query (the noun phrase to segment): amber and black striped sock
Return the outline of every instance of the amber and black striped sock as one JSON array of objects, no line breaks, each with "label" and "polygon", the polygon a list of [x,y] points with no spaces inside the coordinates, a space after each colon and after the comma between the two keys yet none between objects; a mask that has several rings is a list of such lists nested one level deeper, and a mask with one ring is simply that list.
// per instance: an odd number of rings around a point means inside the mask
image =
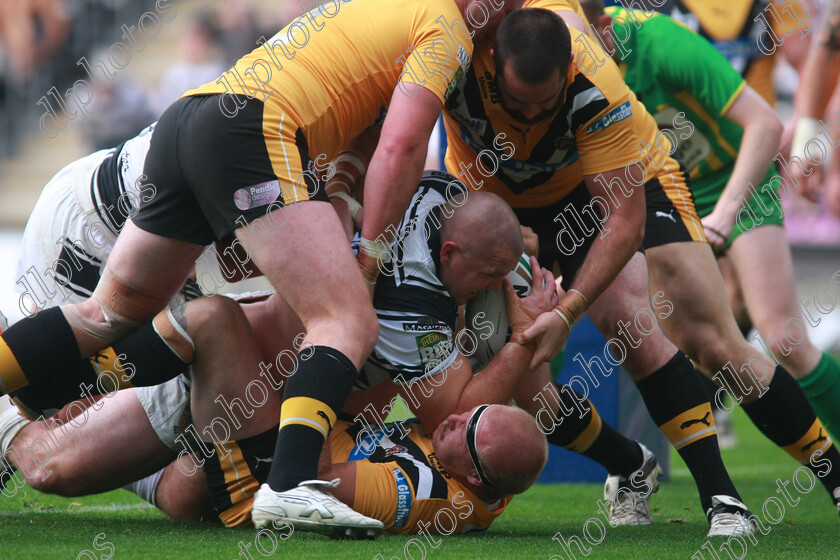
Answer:
[{"label": "amber and black striped sock", "polygon": [[[643,460],[642,451],[638,444],[622,435],[602,420],[593,403],[566,385],[558,387],[561,404],[556,414],[559,421],[552,432],[547,436],[549,443],[577,452],[603,465],[610,474],[629,476],[639,468]],[[590,409],[581,417],[573,398],[581,405],[581,409]],[[564,411],[573,413],[564,416]]]},{"label": "amber and black striped sock", "polygon": [[[775,368],[774,376],[765,394],[752,403],[741,405],[745,412],[764,435],[785,451],[801,464],[806,466],[815,474],[830,493],[840,485],[840,468],[832,468],[826,472],[825,459],[835,466],[840,465],[840,453],[814,411],[801,388],[788,372],[780,365]],[[822,452],[817,455],[811,460],[815,452]]]},{"label": "amber and black striped sock", "polygon": [[685,462],[696,483],[704,513],[711,507],[711,497],[715,495],[727,495],[741,500],[723,464],[718,445],[714,420],[710,404],[699,373],[685,354],[679,350],[676,355],[661,368],[638,383],[637,387],[642,395],[652,419],[666,436]]},{"label": "amber and black striped sock", "polygon": [[283,491],[293,488],[303,481],[316,478],[319,459],[323,445],[336,420],[337,413],[340,412],[357,376],[358,372],[352,362],[343,354],[335,349],[323,346],[313,346],[314,351],[305,361],[298,355],[298,369],[286,382],[282,406],[279,433],[272,466],[267,482],[274,491]]}]

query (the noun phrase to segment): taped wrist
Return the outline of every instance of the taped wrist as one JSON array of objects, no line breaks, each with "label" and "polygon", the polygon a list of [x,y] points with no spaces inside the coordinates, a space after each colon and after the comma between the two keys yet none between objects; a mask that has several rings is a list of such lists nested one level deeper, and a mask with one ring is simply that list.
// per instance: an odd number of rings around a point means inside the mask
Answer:
[{"label": "taped wrist", "polygon": [[813,118],[800,118],[797,123],[793,139],[791,153],[791,157],[798,157],[801,159],[806,159],[805,148],[808,142],[817,136],[818,120]]},{"label": "taped wrist", "polygon": [[378,240],[371,240],[361,237],[358,260],[364,279],[370,285],[375,285],[380,272],[380,262],[388,253],[389,246],[384,241]]},{"label": "taped wrist", "polygon": [[579,291],[575,289],[571,289],[567,293],[560,301],[554,310],[564,321],[569,329],[586,313],[587,305],[587,298]]}]

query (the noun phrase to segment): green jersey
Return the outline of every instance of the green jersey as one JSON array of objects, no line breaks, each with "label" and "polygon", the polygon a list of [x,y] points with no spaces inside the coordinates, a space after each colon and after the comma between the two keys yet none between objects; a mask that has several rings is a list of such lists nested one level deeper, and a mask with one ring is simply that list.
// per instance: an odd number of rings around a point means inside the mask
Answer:
[{"label": "green jersey", "polygon": [[[662,14],[655,14],[648,18],[644,12],[612,7],[605,11],[613,17],[617,36],[629,38],[619,52],[627,55],[619,65],[627,83],[663,130],[672,129],[669,139],[677,141],[678,152],[689,171],[698,215],[703,217],[711,213],[732,172],[744,130],[724,116],[747,83],[708,41],[680,23]],[[766,184],[775,173],[775,168],[771,163],[762,184]],[[640,27],[634,25],[633,20],[639,21]]]}]

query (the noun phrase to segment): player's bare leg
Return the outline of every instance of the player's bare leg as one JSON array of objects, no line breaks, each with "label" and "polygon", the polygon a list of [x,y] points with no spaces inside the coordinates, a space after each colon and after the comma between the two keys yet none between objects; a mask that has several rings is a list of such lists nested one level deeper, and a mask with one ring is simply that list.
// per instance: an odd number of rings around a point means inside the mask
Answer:
[{"label": "player's bare leg", "polygon": [[[725,287],[709,246],[698,241],[667,244],[647,250],[652,293],[662,289],[673,302],[673,312],[660,321],[666,333],[683,349],[719,384],[726,387],[763,434],[802,464],[817,472],[809,459],[817,447],[830,461],[840,461],[840,454],[828,438],[819,439],[825,430],[803,392],[784,368],[777,365],[746,342],[736,324],[727,300]],[[840,475],[819,477],[830,494],[840,486]],[[722,408],[722,389],[715,398]]]},{"label": "player's bare leg", "polygon": [[[645,250],[649,270],[651,294],[661,290],[673,304],[673,312],[659,321],[667,336],[693,359],[701,371],[709,377],[726,377],[726,387],[731,387],[733,395],[744,404],[755,401],[773,379],[773,364],[744,339],[734,319],[726,294],[726,288],[708,244],[696,242],[682,242],[663,245]],[[753,375],[749,374],[745,364],[751,364]]]},{"label": "player's bare leg", "polygon": [[766,225],[737,237],[730,248],[729,253],[745,298],[748,311],[776,361],[795,377],[828,430],[833,434],[840,434],[840,366],[834,358],[815,347],[808,337],[806,323],[820,318],[813,308],[804,310],[812,316],[803,319],[796,295],[792,260],[786,234],[782,226]]},{"label": "player's bare leg", "polygon": [[31,384],[47,387],[54,372],[67,370],[82,357],[87,357],[113,343],[162,310],[182,286],[202,250],[201,246],[155,235],[138,229],[130,220],[119,237],[93,296],[83,302],[45,310],[32,317],[18,322],[3,333],[0,345],[0,391],[7,393]]},{"label": "player's bare leg", "polygon": [[[356,261],[345,239],[341,223],[328,202],[304,201],[273,211],[286,213],[274,220],[285,224],[269,242],[251,244],[247,233],[242,227],[236,232],[241,241],[247,244],[253,260],[302,322],[306,332],[295,373],[286,380],[280,420],[280,430],[268,482],[262,486],[255,499],[252,517],[258,529],[267,526],[278,516],[287,517],[298,528],[337,534],[347,531],[366,536],[381,533],[382,524],[359,515],[314,484],[301,484],[316,478],[318,462],[322,447],[351,389],[359,369],[373,348],[378,336],[378,322]],[[302,500],[311,505],[300,507]]]},{"label": "player's bare leg", "polygon": [[19,469],[6,484],[4,493],[10,495],[25,482],[38,491],[70,497],[104,492],[113,490],[154,473],[173,461],[175,453],[163,444],[154,430],[134,391],[130,389],[118,392],[111,398],[102,399],[63,427],[48,421],[28,422],[11,440],[11,446],[6,449],[5,459]]}]

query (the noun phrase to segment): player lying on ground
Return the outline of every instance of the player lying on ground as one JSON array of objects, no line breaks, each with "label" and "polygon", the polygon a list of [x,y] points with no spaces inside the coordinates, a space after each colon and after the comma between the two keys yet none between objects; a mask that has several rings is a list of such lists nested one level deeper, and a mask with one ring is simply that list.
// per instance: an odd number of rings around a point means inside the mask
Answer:
[{"label": "player lying on ground", "polygon": [[[377,338],[378,325],[365,286],[377,280],[376,256],[382,246],[375,241],[402,213],[421,175],[429,135],[452,84],[467,70],[474,40],[491,29],[522,0],[475,0],[489,15],[480,28],[465,23],[468,0],[432,0],[406,6],[383,0],[337,3],[335,12],[320,6],[306,16],[322,26],[301,46],[293,26],[281,30],[274,38],[241,59],[230,72],[243,78],[229,79],[228,75],[185,94],[164,112],[154,133],[143,171],[157,191],[126,224],[91,298],[19,322],[4,333],[0,349],[0,390],[5,394],[32,384],[36,389],[48,388],[53,375],[111,345],[162,310],[181,287],[206,244],[235,236],[249,249],[251,258],[300,318],[315,352],[287,386],[272,474],[260,495],[267,505],[290,495],[330,500],[328,492],[298,483],[315,478],[321,449],[331,426],[318,414],[339,412]],[[310,158],[329,161],[379,119],[385,107],[389,111],[366,180],[369,188],[368,217],[358,262],[346,245],[337,215],[313,182]],[[381,523],[361,517],[335,500],[335,524],[353,525],[364,534],[382,531]],[[284,224],[259,242],[248,235],[257,221]],[[437,61],[435,45],[443,41],[454,55]],[[186,345],[180,358],[189,363],[193,351]],[[419,67],[434,73],[421,81]],[[286,508],[288,518],[300,515]]]},{"label": "player lying on ground", "polygon": [[[605,337],[620,343],[626,355],[618,356],[637,384],[653,419],[676,446],[697,481],[702,507],[710,519],[710,535],[742,531],[744,508],[720,458],[714,425],[684,424],[711,411],[697,373],[689,360],[657,328],[642,333],[633,320],[645,308],[652,315],[644,257],[636,252],[643,240],[647,247],[703,236],[702,226],[682,200],[690,197],[677,161],[654,153],[639,159],[639,138],[651,147],[656,141],[656,124],[627,88],[611,60],[587,77],[577,64],[584,56],[582,41],[572,41],[566,29],[527,19],[507,24],[518,11],[506,18],[496,36],[496,45],[478,44],[471,69],[447,101],[445,116],[449,141],[447,167],[473,188],[497,193],[513,206],[520,221],[550,241],[540,247],[539,261],[559,265],[567,292],[556,313],[544,314],[537,323],[541,335],[535,363],[551,357],[561,349],[572,323],[587,310]],[[671,212],[681,209],[673,223],[655,224],[656,212]],[[587,367],[607,375],[612,369],[597,358]],[[645,194],[635,186],[647,185],[649,226],[645,237]],[[526,82],[515,73],[520,59],[525,61]],[[657,299],[662,313],[667,313],[666,297]],[[563,417],[559,400],[552,414]],[[493,52],[503,63],[494,64]]]},{"label": "player lying on ground", "polygon": [[[414,317],[405,317],[406,310],[384,308],[379,312],[386,316],[391,315],[390,325],[399,325],[393,318],[405,319],[405,328],[392,329],[380,343],[383,351],[377,363],[369,363],[368,381],[393,371],[403,379],[424,372],[422,359],[427,355],[417,343],[418,331],[411,325],[426,325],[422,333],[442,334],[440,348],[451,354],[438,353],[438,357],[458,367],[436,371],[428,380],[430,386],[436,388],[427,395],[428,388],[419,388],[416,380],[407,386],[407,401],[412,402],[419,393],[425,401],[415,411],[430,415],[438,426],[449,413],[431,409],[434,405],[428,398],[434,395],[446,397],[442,402],[466,411],[472,408],[469,399],[481,394],[498,402],[509,400],[510,394],[498,395],[499,388],[510,391],[508,385],[494,380],[493,375],[499,373],[498,364],[490,363],[481,374],[473,377],[465,358],[459,355],[452,340],[456,311],[454,300],[449,308],[444,301],[453,299],[448,290],[460,294],[459,298],[491,285],[501,284],[501,278],[489,278],[472,272],[472,264],[495,260],[491,257],[487,260],[486,247],[498,255],[499,239],[498,233],[491,235],[485,224],[468,224],[457,232],[432,228],[431,246],[439,245],[439,258],[435,259],[428,245],[425,251],[416,244],[414,256],[405,260],[399,275],[405,282],[390,292],[382,285],[377,288],[378,300],[404,304],[411,303],[412,295],[416,298]],[[553,390],[570,414],[556,426],[548,426],[548,430],[562,435],[569,446],[601,462],[615,475],[610,486],[611,496],[619,500],[621,507],[613,509],[613,520],[618,523],[632,523],[651,522],[646,498],[656,486],[656,474],[659,470],[653,457],[634,443],[619,435],[602,422],[589,402],[565,388]],[[199,308],[215,299],[213,313],[204,317],[213,317],[212,325],[225,325],[216,331],[217,340],[203,339],[201,332],[195,334],[196,346],[201,349],[205,344],[219,353],[202,358],[199,351],[196,367],[219,368],[218,379],[229,380],[233,371],[261,371],[259,360],[250,368],[243,368],[243,360],[236,357],[236,350],[248,349],[248,340],[236,341],[231,351],[219,350],[231,341],[231,333],[244,332],[248,328],[235,318],[221,321],[224,311],[220,298],[207,298],[190,303],[187,309],[191,328],[201,328],[202,321],[194,321],[190,308]],[[443,193],[455,194],[460,207],[458,211],[472,212],[472,218],[486,219],[499,224],[505,224],[505,214],[498,218],[487,207],[488,194],[474,193],[465,205],[462,200],[463,188],[443,174],[435,174],[424,182],[407,217],[437,212],[444,214],[443,221],[447,222]],[[274,295],[266,303],[245,307],[257,334],[262,336],[261,346],[269,349],[273,339],[270,333],[287,332],[298,334],[300,326],[276,324],[276,317],[292,315],[272,309],[271,305],[281,306],[282,300]],[[60,453],[69,458],[63,464],[72,464],[76,470],[90,473],[92,469],[101,470],[101,462],[91,465],[90,457],[96,456],[89,447],[86,452],[73,450],[77,441],[91,447],[97,437],[74,439],[74,446],[60,448]],[[138,437],[126,432],[129,426],[136,426],[135,431],[145,427],[148,436],[148,422],[120,422],[119,430],[102,430],[98,437],[105,437],[114,442],[114,446],[102,445],[105,449],[115,448],[117,442],[125,438],[135,441]],[[206,387],[197,393],[207,401],[209,395],[226,394],[225,403],[244,400],[246,380],[235,385],[235,394],[222,393],[218,386]],[[15,446],[26,444],[26,438],[43,434],[43,426],[34,423],[17,435]],[[107,405],[91,413],[91,424],[100,416],[115,414],[112,405],[126,392],[107,400]],[[535,375],[525,376],[534,379],[535,388],[530,395],[526,393],[521,402],[533,405],[533,397],[549,380],[545,372],[544,380]],[[509,214],[507,231],[513,236],[514,251],[522,246],[517,223]],[[270,425],[273,416],[269,415],[268,426],[249,420],[247,429],[264,429],[264,437],[269,437],[273,432]],[[453,274],[458,268],[451,263],[453,249],[460,253],[457,257],[468,272],[463,274]],[[521,365],[513,369],[523,371],[530,358],[530,352],[519,358]],[[277,347],[263,352],[271,364],[277,353]],[[86,477],[63,471],[55,480],[62,482],[72,476]],[[542,297],[553,297],[553,290],[542,288],[535,294]],[[157,493],[160,503],[172,503],[169,497],[159,489]],[[423,278],[430,289],[424,294],[416,288]],[[15,437],[10,431],[3,431],[2,441],[9,442]],[[174,478],[165,476],[159,483],[167,487]],[[440,271],[444,284],[436,276],[437,270],[436,259],[441,263]],[[510,345],[503,352],[515,356],[515,345]],[[196,376],[195,384],[209,383],[203,376]],[[196,425],[202,424],[202,415],[194,411]],[[544,277],[537,273],[533,285],[540,285]],[[50,460],[62,466],[60,455],[54,455]],[[632,483],[629,478],[641,466],[642,470]],[[30,477],[36,485],[42,485],[38,475]],[[143,412],[135,404],[132,409],[135,416]],[[234,431],[230,434],[234,439],[246,433]],[[67,492],[58,483],[52,490]],[[511,250],[502,243],[501,255]],[[28,455],[17,453],[9,457],[22,457],[24,461]],[[214,410],[219,415],[230,414],[218,409]],[[507,208],[503,204],[495,203],[497,209]],[[175,469],[170,468],[166,471],[177,476]],[[421,254],[425,257],[422,262],[416,260]],[[546,286],[552,285],[548,274]],[[31,464],[23,469],[29,474]],[[210,399],[211,407],[219,406]],[[206,418],[214,418],[211,411]],[[441,310],[452,309],[443,313],[442,321]],[[53,484],[48,477],[46,485]],[[190,510],[182,507],[178,512]]]}]

